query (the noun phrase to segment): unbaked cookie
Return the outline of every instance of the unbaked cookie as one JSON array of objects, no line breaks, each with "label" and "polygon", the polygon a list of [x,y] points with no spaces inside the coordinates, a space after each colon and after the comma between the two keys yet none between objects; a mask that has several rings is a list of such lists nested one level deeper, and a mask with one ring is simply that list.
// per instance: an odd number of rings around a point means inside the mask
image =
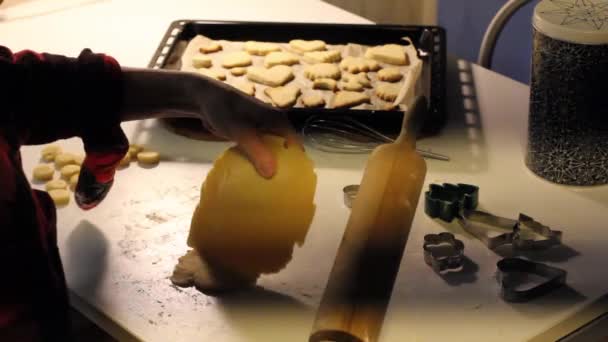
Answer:
[{"label": "unbaked cookie", "polygon": [[297,87],[292,85],[290,86],[271,88],[265,88],[264,93],[271,99],[273,104],[278,107],[282,108],[291,107],[296,103],[297,99],[300,94],[300,89]]},{"label": "unbaked cookie", "polygon": [[53,144],[51,145],[45,146],[41,151],[41,157],[44,161],[49,162],[55,161],[54,160],[56,155],[61,153],[62,151],[61,147],[57,145]]},{"label": "unbaked cookie", "polygon": [[367,76],[367,74],[362,72],[357,74],[344,73],[342,79],[345,82],[356,82],[367,88],[371,88],[371,82]]},{"label": "unbaked cookie", "polygon": [[277,65],[285,65],[290,66],[299,63],[299,58],[297,55],[287,52],[275,52],[268,53],[264,59],[264,66],[268,68]]},{"label": "unbaked cookie", "polygon": [[73,154],[69,153],[60,153],[55,156],[55,162],[56,168],[60,169],[64,166],[70,164],[76,164],[75,159]]},{"label": "unbaked cookie", "polygon": [[274,51],[280,51],[280,47],[277,43],[263,42],[253,41],[249,41],[244,44],[244,50],[247,51],[250,55],[265,56]]},{"label": "unbaked cookie", "polygon": [[245,52],[239,51],[237,52],[232,52],[227,54],[223,57],[222,64],[223,67],[226,68],[243,67],[252,65],[252,59],[250,55]]},{"label": "unbaked cookie", "polygon": [[395,101],[402,87],[402,83],[379,83],[375,89],[375,93],[380,99],[391,102]]},{"label": "unbaked cookie", "polygon": [[34,180],[39,181],[48,181],[52,179],[54,174],[54,170],[52,166],[48,164],[41,164],[34,167],[33,172],[33,176]]},{"label": "unbaked cookie", "polygon": [[339,62],[341,59],[341,52],[337,50],[330,50],[328,51],[320,51],[306,52],[303,57],[304,60],[309,63],[330,63]]},{"label": "unbaked cookie", "polygon": [[370,99],[366,94],[361,92],[345,91],[338,91],[334,97],[332,103],[332,107],[335,108],[353,107],[365,103],[369,103]]},{"label": "unbaked cookie", "polygon": [[199,52],[206,54],[220,51],[222,50],[222,46],[219,43],[215,42],[209,42],[199,47]]},{"label": "unbaked cookie", "polygon": [[80,171],[80,166],[76,165],[67,165],[63,167],[62,167],[60,171],[61,177],[69,180],[74,174],[78,174]]},{"label": "unbaked cookie", "polygon": [[396,82],[400,81],[403,77],[399,68],[395,67],[391,67],[389,68],[385,68],[379,71],[377,75],[378,75],[378,79],[381,81],[392,82]]},{"label": "unbaked cookie", "polygon": [[352,80],[348,82],[341,82],[340,87],[342,90],[351,91],[361,92],[364,90],[364,86],[358,82],[354,80]]},{"label": "unbaked cookie", "polygon": [[76,155],[75,154],[74,159],[75,164],[81,166],[83,163],[85,159],[85,156],[83,155]]},{"label": "unbaked cookie", "polygon": [[69,203],[71,194],[68,190],[64,189],[54,189],[47,192],[56,205],[61,206],[67,205]]},{"label": "unbaked cookie", "polygon": [[304,70],[304,74],[308,79],[315,80],[320,78],[324,78],[339,79],[341,75],[341,73],[337,65],[329,63],[318,63],[313,65],[307,66]]},{"label": "unbaked cookie", "polygon": [[337,90],[337,81],[333,79],[329,78],[318,78],[320,79],[315,79],[313,83],[313,89],[325,90],[329,90],[333,91]]},{"label": "unbaked cookie", "polygon": [[198,69],[199,68],[208,68],[212,66],[212,61],[210,57],[203,55],[197,55],[193,57],[192,64],[193,67]]},{"label": "unbaked cookie", "polygon": [[378,62],[374,60],[366,58],[349,56],[343,59],[340,63],[340,68],[345,71],[352,73],[366,72],[371,71],[376,71],[380,69],[380,66]]},{"label": "unbaked cookie", "polygon": [[79,174],[75,174],[70,178],[69,183],[70,190],[74,191],[78,183],[79,178]]},{"label": "unbaked cookie", "polygon": [[365,53],[365,57],[368,58],[373,59],[379,62],[395,65],[409,65],[409,59],[404,47],[400,45],[394,44],[386,44],[388,45],[379,46],[368,48]]},{"label": "unbaked cookie", "polygon": [[300,53],[310,52],[315,51],[321,51],[326,49],[326,43],[321,40],[306,40],[296,39],[290,41],[289,44],[291,48]]},{"label": "unbaked cookie", "polygon": [[246,74],[247,70],[247,68],[243,67],[236,67],[231,69],[230,68],[230,73],[234,76],[241,76]]},{"label": "unbaked cookie", "polygon": [[226,74],[225,72],[221,70],[211,69],[198,69],[198,72],[203,75],[217,80],[222,80],[220,81],[226,80]]},{"label": "unbaked cookie", "polygon": [[292,80],[294,77],[291,67],[283,65],[278,65],[268,69],[261,67],[252,67],[248,68],[247,73],[247,78],[251,81],[273,87],[281,86]]},{"label": "unbaked cookie", "polygon": [[45,187],[46,191],[48,191],[56,189],[67,189],[68,185],[67,182],[61,179],[55,179],[57,180],[52,180],[46,183]]},{"label": "unbaked cookie", "polygon": [[320,107],[325,105],[325,101],[322,95],[318,93],[314,92],[316,93],[312,93],[302,96],[302,104],[306,107]]},{"label": "unbaked cookie", "polygon": [[234,87],[247,94],[251,96],[254,96],[255,94],[255,88],[253,84],[249,82],[239,82],[235,84]]},{"label": "unbaked cookie", "polygon": [[143,152],[139,152],[137,155],[137,159],[140,163],[145,164],[157,164],[160,160],[160,155],[158,152],[152,151],[145,151]]},{"label": "unbaked cookie", "polygon": [[118,166],[121,168],[125,168],[129,166],[131,161],[131,153],[126,153],[120,161]]}]

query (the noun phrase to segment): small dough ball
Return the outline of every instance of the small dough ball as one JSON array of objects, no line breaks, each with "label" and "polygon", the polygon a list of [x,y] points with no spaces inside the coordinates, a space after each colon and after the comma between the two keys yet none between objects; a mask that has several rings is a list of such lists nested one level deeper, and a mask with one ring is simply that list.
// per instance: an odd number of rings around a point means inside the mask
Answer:
[{"label": "small dough ball", "polygon": [[60,169],[65,166],[70,164],[74,164],[76,163],[74,155],[70,153],[61,153],[56,155],[55,160],[55,164],[58,169]]},{"label": "small dough ball", "polygon": [[41,150],[41,156],[43,160],[47,162],[51,162],[55,160],[56,155],[61,153],[62,151],[61,147],[57,145],[53,144],[45,147]]},{"label": "small dough ball", "polygon": [[80,171],[80,166],[76,165],[67,165],[63,167],[62,167],[60,171],[62,178],[66,179],[70,179],[74,174],[78,174]]},{"label": "small dough ball", "polygon": [[48,181],[52,179],[55,171],[53,167],[49,164],[41,164],[36,166],[33,170],[33,176],[34,180],[41,181]]},{"label": "small dough ball", "polygon": [[123,168],[128,167],[131,161],[131,155],[130,153],[126,153],[119,163],[119,167]]},{"label": "small dough ball", "polygon": [[152,151],[145,151],[137,154],[137,160],[140,162],[144,164],[155,164],[159,162],[160,160],[160,156],[158,152]]},{"label": "small dough ball", "polygon": [[61,206],[66,205],[69,203],[71,194],[68,190],[64,189],[56,189],[48,191],[48,193],[56,205]]},{"label": "small dough ball", "polygon": [[75,191],[75,189],[77,185],[79,178],[79,174],[75,174],[70,178],[69,183],[70,190]]},{"label": "small dough ball", "polygon": [[138,153],[144,150],[143,146],[135,144],[131,144],[129,147],[128,153],[130,154],[131,159],[135,159]]},{"label": "small dough ball", "polygon": [[52,180],[46,183],[45,188],[48,192],[49,191],[57,189],[66,189],[68,186],[67,182],[61,179],[55,179],[57,180]]},{"label": "small dough ball", "polygon": [[74,158],[75,164],[81,166],[82,166],[83,163],[85,159],[85,156],[83,155],[75,155]]},{"label": "small dough ball", "polygon": [[197,55],[193,57],[192,64],[194,68],[208,68],[212,66],[212,61],[210,57],[203,55]]}]

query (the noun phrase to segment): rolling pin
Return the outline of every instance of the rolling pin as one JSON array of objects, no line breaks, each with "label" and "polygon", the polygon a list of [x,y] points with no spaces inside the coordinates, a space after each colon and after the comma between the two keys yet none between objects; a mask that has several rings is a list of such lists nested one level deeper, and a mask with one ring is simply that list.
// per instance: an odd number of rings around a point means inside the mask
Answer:
[{"label": "rolling pin", "polygon": [[427,103],[425,97],[417,97],[404,119],[400,134],[394,143],[380,145],[374,149],[367,162],[357,195],[322,298],[309,341],[314,342],[373,342],[378,340],[392,291],[423,185],[426,172],[425,160],[415,151],[416,135],[427,112]]}]

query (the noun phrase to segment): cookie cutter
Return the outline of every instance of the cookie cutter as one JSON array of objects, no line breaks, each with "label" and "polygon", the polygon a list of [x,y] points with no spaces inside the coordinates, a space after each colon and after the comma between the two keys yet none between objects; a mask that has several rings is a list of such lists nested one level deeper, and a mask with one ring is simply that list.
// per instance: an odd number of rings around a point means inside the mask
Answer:
[{"label": "cookie cutter", "polygon": [[[535,250],[546,249],[555,245],[561,244],[562,232],[554,230],[547,226],[541,224],[525,214],[520,214],[518,220],[501,217],[485,212],[476,209],[479,202],[479,187],[468,184],[455,184],[445,183],[441,184],[430,184],[429,189],[425,194],[425,213],[432,218],[437,218],[449,223],[456,219],[465,230],[481,241],[490,249],[496,249],[497,247],[510,244],[514,249],[525,250]],[[542,239],[530,239],[524,237],[526,230],[542,237]],[[501,232],[493,235],[488,227],[496,228]]]},{"label": "cookie cutter", "polygon": [[[425,263],[432,267],[434,271],[439,272],[451,269],[456,269],[461,268],[463,264],[464,244],[451,233],[444,232],[439,234],[428,234],[424,236],[424,242],[423,246]],[[451,247],[450,253],[437,253],[436,250],[442,245],[447,245]]]},{"label": "cookie cutter", "polygon": [[359,185],[348,185],[343,188],[344,199],[344,203],[348,208],[352,208],[352,204],[357,194],[359,189]]},{"label": "cookie cutter", "polygon": [[[500,260],[497,264],[497,279],[501,287],[501,297],[508,302],[525,302],[544,295],[557,289],[564,285],[566,281],[567,271],[558,268],[520,258],[507,258]],[[528,289],[517,290],[517,282],[513,279],[516,274],[523,274],[532,274],[540,276],[547,279],[545,282]]]}]

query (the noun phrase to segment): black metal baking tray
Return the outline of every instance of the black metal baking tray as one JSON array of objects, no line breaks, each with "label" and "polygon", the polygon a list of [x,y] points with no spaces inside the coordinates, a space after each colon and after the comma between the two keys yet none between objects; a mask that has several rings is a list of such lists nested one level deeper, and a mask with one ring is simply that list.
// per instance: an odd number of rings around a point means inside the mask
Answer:
[{"label": "black metal baking tray", "polygon": [[[367,45],[377,45],[393,43],[404,44],[402,37],[409,37],[415,45],[424,30],[431,31],[433,47],[428,65],[430,69],[430,85],[422,85],[429,90],[429,115],[423,127],[423,134],[430,135],[438,133],[446,121],[445,103],[446,37],[445,30],[440,27],[434,26],[371,25],[261,22],[204,21],[196,20],[179,20],[172,23],[160,43],[149,64],[149,68],[180,69],[181,57],[189,41],[197,35],[201,34],[213,39],[240,41],[254,40],[276,42],[287,42],[292,39],[304,39],[308,40],[319,39],[331,44],[357,43]],[[345,115],[355,118],[361,122],[388,133],[398,132],[404,112],[395,110],[328,109],[292,108],[288,110],[288,117],[296,126],[300,126],[306,118],[312,115]],[[196,125],[196,122],[186,121],[185,126]],[[182,121],[178,126],[184,126],[184,121]]]}]

